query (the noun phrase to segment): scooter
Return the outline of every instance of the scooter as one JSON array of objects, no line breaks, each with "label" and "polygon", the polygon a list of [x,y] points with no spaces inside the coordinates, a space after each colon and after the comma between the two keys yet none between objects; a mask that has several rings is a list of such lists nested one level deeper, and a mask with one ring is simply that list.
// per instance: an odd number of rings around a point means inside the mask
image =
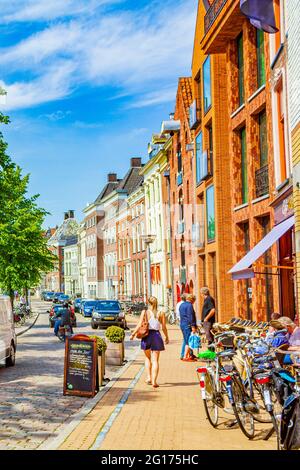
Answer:
[{"label": "scooter", "polygon": [[72,329],[70,325],[63,325],[65,326],[60,326],[58,332],[58,337],[61,342],[65,342],[66,337],[69,337],[73,335]]}]

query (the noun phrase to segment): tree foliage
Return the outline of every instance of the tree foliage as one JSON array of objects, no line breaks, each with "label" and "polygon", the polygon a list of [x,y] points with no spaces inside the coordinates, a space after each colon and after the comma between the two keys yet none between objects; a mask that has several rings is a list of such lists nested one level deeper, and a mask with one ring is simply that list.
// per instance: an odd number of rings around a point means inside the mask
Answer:
[{"label": "tree foliage", "polygon": [[[3,135],[0,131],[0,288],[8,293],[12,298],[14,290],[28,289],[38,285],[42,274],[51,270],[56,259],[48,250],[47,241],[43,235],[42,225],[47,212],[37,205],[38,194],[30,198],[27,193],[29,180],[29,175],[23,176],[21,168],[13,162],[7,154],[7,143],[3,140]],[[0,124],[9,124],[9,118],[0,113]]]}]

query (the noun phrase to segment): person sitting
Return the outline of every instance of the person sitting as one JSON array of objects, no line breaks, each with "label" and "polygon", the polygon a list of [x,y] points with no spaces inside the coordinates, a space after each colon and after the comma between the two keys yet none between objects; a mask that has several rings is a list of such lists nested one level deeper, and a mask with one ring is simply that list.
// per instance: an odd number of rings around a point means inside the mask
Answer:
[{"label": "person sitting", "polygon": [[283,347],[284,345],[288,346],[289,344],[287,336],[287,330],[281,322],[277,320],[271,320],[269,324],[269,330],[266,337],[266,342],[270,344],[272,347],[277,348]]}]

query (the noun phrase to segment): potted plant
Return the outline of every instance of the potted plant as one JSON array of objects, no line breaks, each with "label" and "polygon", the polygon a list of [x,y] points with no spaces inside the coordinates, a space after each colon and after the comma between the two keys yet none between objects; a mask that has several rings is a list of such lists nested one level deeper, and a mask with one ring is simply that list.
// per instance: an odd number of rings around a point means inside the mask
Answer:
[{"label": "potted plant", "polygon": [[124,344],[125,334],[124,329],[116,326],[112,326],[106,329],[106,338],[108,339],[107,352],[107,364],[114,365],[122,365],[124,358]]},{"label": "potted plant", "polygon": [[99,386],[102,386],[105,374],[105,354],[107,347],[106,341],[102,338],[99,336],[93,335],[88,336],[92,339],[96,339],[98,352],[98,368]]}]

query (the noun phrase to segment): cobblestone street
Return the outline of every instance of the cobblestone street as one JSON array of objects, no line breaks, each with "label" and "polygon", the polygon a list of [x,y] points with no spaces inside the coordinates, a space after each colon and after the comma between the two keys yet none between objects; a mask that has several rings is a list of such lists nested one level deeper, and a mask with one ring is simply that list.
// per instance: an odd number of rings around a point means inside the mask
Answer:
[{"label": "cobblestone street", "polygon": [[[64,345],[53,334],[53,330],[49,328],[47,311],[51,304],[39,302],[34,305],[41,313],[34,327],[18,338],[16,365],[11,368],[0,367],[0,450],[21,449],[36,449],[49,438],[55,437],[63,426],[86,403],[87,399],[79,397],[63,397]],[[76,333],[105,335],[105,331],[91,330],[89,318],[84,318],[77,313],[77,326]],[[129,333],[127,331],[126,352],[130,354],[136,347],[137,342],[129,342]],[[110,379],[119,368],[106,366],[106,377]]]}]

